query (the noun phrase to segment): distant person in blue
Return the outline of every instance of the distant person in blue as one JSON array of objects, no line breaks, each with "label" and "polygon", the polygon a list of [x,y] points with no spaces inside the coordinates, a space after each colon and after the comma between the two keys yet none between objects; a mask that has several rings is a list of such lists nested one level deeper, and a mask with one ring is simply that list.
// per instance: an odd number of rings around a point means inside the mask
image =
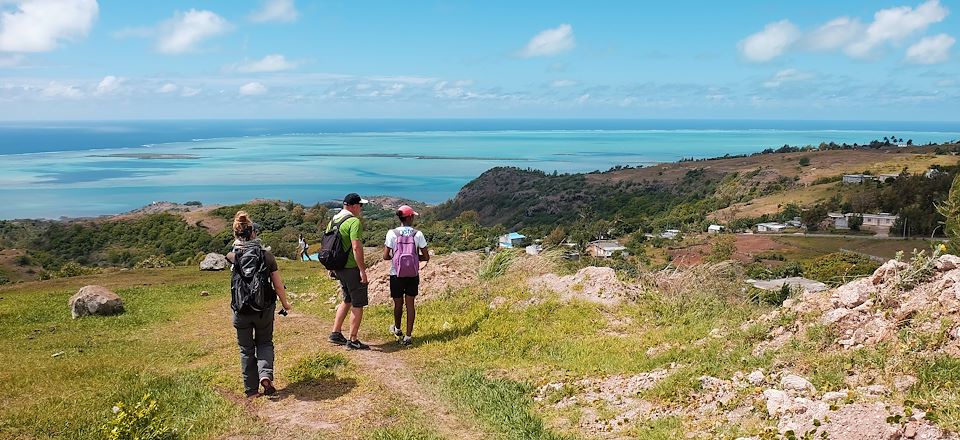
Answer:
[{"label": "distant person in blue", "polygon": [[[402,226],[389,230],[386,234],[385,245],[382,258],[391,262],[390,277],[390,295],[394,302],[394,324],[389,327],[389,332],[399,340],[401,345],[411,345],[416,312],[414,300],[418,293],[420,279],[419,274],[419,263],[429,261],[429,252],[424,234],[413,227],[414,218],[419,215],[411,206],[403,205],[398,208],[396,213]],[[401,329],[401,324],[404,306],[406,307],[406,334]]]}]

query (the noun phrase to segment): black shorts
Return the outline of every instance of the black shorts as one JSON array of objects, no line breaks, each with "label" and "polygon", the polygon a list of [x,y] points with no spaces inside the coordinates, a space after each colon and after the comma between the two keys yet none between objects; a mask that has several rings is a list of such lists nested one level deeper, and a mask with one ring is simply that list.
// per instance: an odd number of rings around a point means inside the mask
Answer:
[{"label": "black shorts", "polygon": [[419,277],[399,277],[391,274],[390,279],[390,294],[391,298],[401,298],[404,296],[416,297],[418,293],[419,281]]},{"label": "black shorts", "polygon": [[350,268],[336,271],[336,276],[340,282],[343,293],[343,301],[350,304],[354,307],[363,307],[368,305],[368,285],[360,283],[360,272],[358,268]]}]

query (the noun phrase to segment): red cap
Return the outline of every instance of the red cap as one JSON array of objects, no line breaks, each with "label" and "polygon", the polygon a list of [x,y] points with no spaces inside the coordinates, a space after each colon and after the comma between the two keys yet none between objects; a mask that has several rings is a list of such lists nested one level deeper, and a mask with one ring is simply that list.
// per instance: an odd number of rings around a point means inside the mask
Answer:
[{"label": "red cap", "polygon": [[403,205],[398,208],[397,212],[400,217],[420,216],[412,207],[407,205]]}]

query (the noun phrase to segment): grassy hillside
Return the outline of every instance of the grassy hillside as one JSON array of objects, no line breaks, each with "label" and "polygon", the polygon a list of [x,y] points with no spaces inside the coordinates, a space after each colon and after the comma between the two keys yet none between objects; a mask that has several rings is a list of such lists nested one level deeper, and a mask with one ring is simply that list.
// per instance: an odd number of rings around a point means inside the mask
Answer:
[{"label": "grassy hillside", "polygon": [[[349,352],[326,343],[336,288],[315,263],[281,262],[281,270],[294,297],[295,313],[276,322],[278,397],[245,401],[241,396],[237,351],[229,318],[227,273],[203,273],[191,268],[142,269],[0,287],[0,358],[16,360],[16,367],[0,371],[6,390],[0,397],[0,437],[19,439],[48,438],[99,438],[117,402],[134,403],[147,393],[157,400],[158,413],[181,438],[234,438],[478,439],[647,438],[678,438],[686,433],[700,438],[728,438],[776,433],[776,420],[766,415],[761,388],[750,386],[714,395],[713,386],[759,369],[772,378],[784,371],[807,376],[820,393],[876,385],[887,387],[886,404],[927,407],[942,428],[960,430],[960,368],[938,351],[947,339],[938,332],[953,325],[920,314],[889,342],[850,350],[836,348],[837,331],[819,324],[817,311],[756,303],[742,288],[742,271],[735,265],[704,266],[688,272],[644,274],[615,289],[620,303],[596,303],[586,296],[583,284],[572,284],[558,292],[529,287],[526,280],[556,269],[548,260],[523,260],[461,289],[432,292],[421,300],[414,347],[402,349],[385,334],[392,310],[380,304],[369,308],[360,338],[374,344],[373,352]],[[126,300],[127,312],[116,317],[71,319],[65,300],[81,286],[92,282],[112,288]],[[906,374],[916,381],[905,389],[891,380]],[[865,391],[853,391],[845,405],[866,400]]]}]

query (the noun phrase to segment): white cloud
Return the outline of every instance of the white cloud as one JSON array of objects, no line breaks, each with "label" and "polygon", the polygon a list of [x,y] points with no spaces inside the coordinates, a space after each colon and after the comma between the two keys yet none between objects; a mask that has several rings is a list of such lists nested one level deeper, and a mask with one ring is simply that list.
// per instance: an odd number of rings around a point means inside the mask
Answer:
[{"label": "white cloud", "polygon": [[550,86],[554,88],[562,88],[574,86],[578,84],[578,82],[577,81],[569,80],[556,80],[551,82]]},{"label": "white cloud", "polygon": [[261,83],[257,82],[251,82],[246,84],[245,84],[239,88],[240,95],[247,96],[252,96],[261,95],[267,92],[267,88]]},{"label": "white cloud", "polygon": [[87,36],[100,10],[96,0],[5,0],[0,3],[12,3],[16,6],[11,10],[0,12],[0,51],[13,52],[45,52],[55,50],[63,41],[71,41]]},{"label": "white cloud", "polygon": [[239,72],[251,73],[272,72],[291,70],[296,68],[299,64],[299,62],[287,60],[283,55],[277,54],[270,54],[259,60],[247,61],[231,67],[226,70],[235,70]]},{"label": "white cloud", "polygon": [[840,49],[848,45],[862,35],[864,26],[858,19],[846,17],[839,17],[828,22],[807,34],[803,40],[803,45],[806,49],[816,51],[828,51]]},{"label": "white cloud", "polygon": [[547,29],[535,35],[519,53],[519,55],[525,58],[556,55],[570,50],[575,46],[575,42],[572,27],[568,24],[562,24],[556,28]]},{"label": "white cloud", "polygon": [[898,42],[915,33],[924,30],[930,25],[944,20],[948,13],[947,9],[940,5],[938,0],[929,0],[914,9],[908,6],[904,6],[884,9],[877,11],[874,15],[874,21],[870,24],[862,38],[848,46],[845,51],[848,55],[856,57],[868,57],[874,54],[879,47],[888,42]]},{"label": "white cloud", "polygon": [[48,85],[42,88],[40,92],[43,97],[50,98],[57,98],[78,99],[83,98],[84,95],[82,91],[76,87],[68,84],[64,84],[53,81],[51,81]]},{"label": "white cloud", "polygon": [[954,38],[946,34],[940,34],[932,37],[926,37],[909,47],[906,53],[906,61],[915,64],[936,64],[944,62],[949,59],[949,51],[956,41]]},{"label": "white cloud", "polygon": [[936,0],[928,0],[915,8],[908,6],[893,7],[879,10],[874,14],[873,21],[866,25],[856,18],[842,17],[833,19],[815,29],[804,34],[787,19],[768,24],[763,31],[752,35],[740,42],[739,48],[744,57],[750,61],[763,62],[772,60],[791,50],[826,51],[842,50],[848,56],[861,59],[874,57],[886,46],[899,44],[909,37],[923,31],[932,24],[943,21],[949,12]]},{"label": "white cloud", "polygon": [[177,92],[175,91],[179,90],[179,88],[176,84],[170,83],[166,83],[156,90],[157,93],[164,93],[164,94]]},{"label": "white cloud", "polygon": [[14,54],[10,56],[4,56],[0,57],[0,68],[7,68],[19,66],[24,60],[24,56],[20,54]]},{"label": "white cloud", "polygon": [[121,85],[124,80],[115,76],[110,75],[103,78],[98,84],[95,91],[95,95],[107,95],[115,92],[119,89]]},{"label": "white cloud", "polygon": [[813,75],[809,73],[800,71],[793,68],[789,68],[778,71],[770,80],[763,83],[763,86],[767,88],[775,88],[779,87],[785,83],[808,80],[813,78]]},{"label": "white cloud", "polygon": [[159,37],[156,43],[157,51],[168,54],[178,54],[197,51],[201,43],[205,40],[228,32],[232,27],[229,22],[215,13],[205,10],[191,9],[185,13],[176,12],[174,17],[164,22],[159,25]]},{"label": "white cloud", "polygon": [[783,20],[766,25],[762,31],[749,36],[740,42],[738,46],[741,53],[747,60],[758,62],[763,62],[771,60],[779,56],[783,53],[799,39],[801,35],[799,29],[788,20]]},{"label": "white cloud", "polygon": [[581,95],[579,98],[577,98],[576,102],[581,105],[586,103],[590,100],[591,96],[589,93]]},{"label": "white cloud", "polygon": [[262,6],[259,10],[252,12],[249,19],[254,22],[295,22],[299,15],[293,0],[265,0]]},{"label": "white cloud", "polygon": [[198,88],[186,87],[186,86],[181,89],[183,90],[182,91],[181,96],[186,97],[191,97],[196,96],[202,92],[202,89]]}]

